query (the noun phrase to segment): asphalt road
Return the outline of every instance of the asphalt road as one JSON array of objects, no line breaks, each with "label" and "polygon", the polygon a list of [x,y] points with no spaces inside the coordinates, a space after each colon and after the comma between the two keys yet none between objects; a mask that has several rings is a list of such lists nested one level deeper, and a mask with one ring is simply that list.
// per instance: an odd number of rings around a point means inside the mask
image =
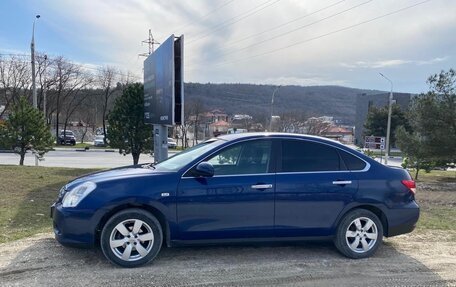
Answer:
[{"label": "asphalt road", "polygon": [[[55,151],[51,151],[45,154],[45,160],[38,162],[40,166],[62,167],[83,168],[110,168],[128,165],[133,163],[131,154],[125,156],[120,154],[116,151],[112,152],[106,152],[102,150],[76,151],[73,149],[60,149]],[[19,161],[19,155],[12,153],[0,153],[0,164],[14,165],[18,165]],[[35,159],[33,154],[27,153],[23,164],[32,166],[35,165]],[[154,158],[149,154],[141,154],[139,162],[141,163],[152,162]],[[175,151],[170,151],[169,155],[175,154]]]},{"label": "asphalt road", "polygon": [[164,248],[153,263],[139,268],[125,269],[111,265],[98,250],[82,250],[63,247],[54,240],[51,234],[45,234],[0,245],[0,286],[7,286],[198,286],[456,286],[456,248],[453,235],[443,231],[431,231],[426,233],[417,233],[388,239],[373,257],[360,260],[347,259],[339,254],[331,243],[306,243],[291,245],[264,245]]}]

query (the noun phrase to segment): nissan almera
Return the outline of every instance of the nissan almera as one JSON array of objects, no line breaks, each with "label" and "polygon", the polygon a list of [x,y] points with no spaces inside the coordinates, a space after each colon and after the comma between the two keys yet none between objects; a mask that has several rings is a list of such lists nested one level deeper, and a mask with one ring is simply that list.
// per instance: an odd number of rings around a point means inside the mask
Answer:
[{"label": "nissan almera", "polygon": [[206,141],[155,165],[147,164],[123,167],[87,175],[71,181],[61,189],[57,200],[51,208],[55,237],[62,244],[75,246],[100,247],[106,258],[113,263],[125,267],[136,267],[147,263],[154,259],[163,245],[172,246],[177,245],[238,242],[275,241],[330,239],[344,256],[357,259],[368,257],[376,252],[384,236],[389,237],[413,231],[419,216],[419,207],[415,200],[415,183],[406,170],[386,166],[346,146],[324,138],[303,135],[272,133],[226,135]]}]

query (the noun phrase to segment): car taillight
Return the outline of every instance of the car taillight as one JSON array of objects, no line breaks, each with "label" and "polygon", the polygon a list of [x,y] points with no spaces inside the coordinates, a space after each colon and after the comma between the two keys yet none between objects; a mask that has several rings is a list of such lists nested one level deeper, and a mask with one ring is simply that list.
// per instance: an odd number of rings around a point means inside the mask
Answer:
[{"label": "car taillight", "polygon": [[414,180],[403,180],[401,181],[404,186],[406,186],[414,195],[416,192],[416,185]]}]

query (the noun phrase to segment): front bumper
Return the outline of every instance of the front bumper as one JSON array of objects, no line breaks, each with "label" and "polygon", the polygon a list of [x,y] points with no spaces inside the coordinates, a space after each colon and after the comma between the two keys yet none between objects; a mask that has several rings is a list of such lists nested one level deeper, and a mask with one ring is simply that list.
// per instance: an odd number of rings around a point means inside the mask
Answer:
[{"label": "front bumper", "polygon": [[90,211],[75,210],[70,208],[62,208],[61,203],[54,203],[51,207],[51,216],[53,220],[53,229],[56,240],[63,245],[89,248],[95,246],[96,240],[96,226],[98,221],[94,217],[94,213]]}]

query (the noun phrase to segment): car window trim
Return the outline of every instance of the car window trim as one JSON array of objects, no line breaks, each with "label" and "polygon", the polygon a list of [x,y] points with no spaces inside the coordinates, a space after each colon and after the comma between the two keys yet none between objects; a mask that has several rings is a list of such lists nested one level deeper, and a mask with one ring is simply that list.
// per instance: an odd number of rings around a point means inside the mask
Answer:
[{"label": "car window trim", "polygon": [[[339,147],[323,142],[317,141],[310,139],[305,139],[289,137],[290,138],[282,137],[280,143],[280,152],[278,158],[278,170],[275,174],[299,174],[312,173],[310,174],[319,173],[329,173],[352,172],[367,172],[370,168],[371,167],[370,163],[356,155]],[[295,140],[302,141],[311,142],[319,144],[323,144],[330,147],[335,148],[340,160],[343,160],[341,154],[340,156],[339,150],[343,152],[347,152],[349,154],[354,156],[359,159],[363,161],[366,165],[362,170],[351,170],[346,166],[345,162],[343,162],[344,164],[347,168],[347,170],[322,171],[313,171],[291,172],[283,172],[282,169],[282,144],[283,140]]]},{"label": "car window trim", "polygon": [[[238,143],[254,140],[262,140],[260,139],[268,140],[268,139],[272,141],[272,149],[271,162],[269,168],[272,174],[288,174],[311,173],[323,173],[346,172],[366,172],[370,169],[371,165],[370,163],[355,154],[351,152],[334,145],[327,143],[311,139],[307,139],[293,137],[267,136],[260,138],[255,138],[245,139],[231,143],[225,146],[219,148],[215,151],[205,156],[203,159],[199,160],[189,168],[185,170],[182,174],[181,178],[197,178],[193,176],[184,176],[187,172],[203,161],[207,158],[218,152],[222,149]],[[296,172],[281,172],[281,156],[282,144],[281,144],[283,140],[297,140],[311,142],[315,143],[322,144],[335,148],[354,156],[359,159],[365,162],[366,166],[361,170],[352,170],[348,169],[343,171],[318,171]],[[239,174],[237,175],[229,175],[232,176],[240,176]],[[250,174],[253,175],[258,175],[256,174]],[[245,174],[246,176],[249,174]]]},{"label": "car window trim", "polygon": [[[264,137],[262,138],[253,138],[236,141],[225,146],[223,146],[218,149],[212,153],[211,153],[207,155],[202,159],[197,162],[189,168],[183,173],[181,177],[182,179],[187,178],[196,178],[198,177],[190,176],[185,176],[185,174],[200,163],[204,161],[205,159],[209,158],[218,152],[235,144],[251,141],[256,140],[270,140],[271,142],[271,152],[269,161],[268,166],[268,172],[266,173],[261,173],[261,175],[270,174],[276,174],[270,170],[275,171],[275,163],[271,160],[276,159],[272,156],[274,156],[274,141],[272,137]],[[239,176],[243,175],[247,176],[258,175],[260,174],[234,174],[232,175],[215,175],[212,177],[229,176]]]}]

